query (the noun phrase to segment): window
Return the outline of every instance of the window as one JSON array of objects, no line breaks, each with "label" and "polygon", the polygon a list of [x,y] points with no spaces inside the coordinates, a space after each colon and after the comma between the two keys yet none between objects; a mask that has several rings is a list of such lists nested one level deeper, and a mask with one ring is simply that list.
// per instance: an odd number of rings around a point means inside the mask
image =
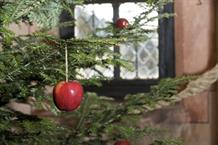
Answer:
[{"label": "window", "polygon": [[[145,42],[133,44],[128,42],[119,46],[119,47],[113,50],[121,54],[121,56],[131,62],[134,71],[128,71],[123,68],[117,67],[112,67],[107,69],[97,68],[106,76],[114,78],[110,81],[103,81],[103,87],[88,86],[84,88],[89,91],[94,91],[101,95],[105,95],[119,98],[127,94],[131,93],[135,93],[148,91],[150,86],[156,84],[161,78],[174,76],[174,51],[173,18],[165,19],[157,20],[151,23],[148,27],[154,27],[159,28],[157,33],[152,33],[149,40]],[[72,33],[76,37],[80,38],[84,37],[94,29],[97,28],[106,26],[108,21],[114,22],[120,17],[128,19],[130,21],[132,21],[134,16],[138,15],[144,10],[140,7],[146,7],[146,4],[140,1],[126,0],[112,1],[114,0],[101,0],[101,4],[97,1],[94,3],[88,3],[83,6],[76,6],[74,7],[76,23],[75,27],[62,28],[60,31],[60,36],[64,38],[72,37]],[[96,74],[92,70],[86,69],[87,70],[82,70],[87,77],[88,78]],[[165,12],[173,12],[173,4],[167,4],[164,9]],[[60,18],[62,21],[71,19],[67,13],[64,11]],[[151,15],[158,15],[158,12],[152,12]],[[103,33],[98,35],[104,35]]]}]

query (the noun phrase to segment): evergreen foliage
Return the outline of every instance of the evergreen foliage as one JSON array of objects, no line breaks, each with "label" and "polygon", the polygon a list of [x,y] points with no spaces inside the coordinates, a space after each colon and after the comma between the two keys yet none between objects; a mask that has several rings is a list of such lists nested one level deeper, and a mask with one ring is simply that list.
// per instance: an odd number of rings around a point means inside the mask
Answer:
[{"label": "evergreen foliage", "polygon": [[[159,10],[170,0],[145,0],[152,7],[144,11],[140,16],[136,17],[134,22],[126,30],[118,30],[114,28],[112,24],[103,29],[99,29],[93,34],[86,38],[80,39],[73,38],[65,40],[52,36],[47,33],[50,28],[57,27],[62,27],[73,24],[73,22],[66,22],[61,25],[58,21],[58,17],[63,10],[67,10],[71,14],[73,14],[71,7],[76,4],[82,4],[84,0],[7,0],[0,2],[0,39],[2,50],[0,50],[0,137],[2,145],[15,145],[19,144],[40,145],[50,144],[57,145],[103,145],[110,144],[119,139],[125,138],[131,140],[133,144],[135,139],[146,135],[150,135],[156,137],[156,134],[163,131],[147,126],[143,128],[139,127],[138,122],[146,110],[152,110],[156,103],[161,100],[171,102],[173,98],[170,97],[177,93],[182,85],[186,84],[192,77],[185,77],[173,79],[167,79],[160,81],[160,84],[151,88],[151,92],[126,96],[124,102],[117,102],[111,98],[99,96],[92,93],[86,93],[82,104],[80,108],[73,113],[59,112],[52,103],[51,96],[47,97],[44,92],[46,85],[54,85],[59,81],[65,79],[65,60],[64,51],[67,46],[69,53],[69,79],[72,80],[79,78],[84,78],[77,69],[82,68],[90,68],[100,74],[88,80],[80,80],[85,84],[93,83],[99,85],[99,80],[106,79],[97,69],[96,65],[107,68],[111,65],[117,65],[129,68],[128,62],[119,58],[119,55],[107,48],[126,41],[140,41],[148,39],[148,33],[155,31],[141,28],[141,26],[157,18],[165,18],[173,15],[171,14],[162,14],[157,17],[149,18],[146,16],[154,10]],[[27,115],[7,109],[5,106],[11,99],[22,102],[26,102],[31,95],[37,99],[35,106],[40,108],[40,106],[45,100],[49,100],[51,106],[50,111],[56,115],[52,117],[47,118],[43,117]],[[32,34],[21,36],[8,29],[9,24],[22,22],[35,23],[42,29]],[[159,138],[154,141],[153,145],[162,145],[181,144],[178,140]],[[70,119],[73,125],[57,122],[60,118],[64,120]],[[100,31],[107,31],[106,35],[102,37],[96,34]]]},{"label": "evergreen foliage", "polygon": [[[152,136],[153,138],[157,138],[152,145],[182,145],[180,140],[162,138],[157,136],[157,134],[164,133],[164,130],[147,126],[141,128],[138,123],[143,115],[146,109],[151,108],[160,100],[172,101],[171,96],[177,93],[179,85],[180,86],[185,84],[194,77],[184,77],[180,78],[162,80],[160,84],[152,88],[151,92],[158,91],[160,95],[157,95],[153,93],[141,94],[137,94],[133,96],[128,96],[127,101],[121,102],[116,101],[111,98],[98,96],[92,93],[86,93],[84,101],[79,109],[72,113],[64,112],[60,112],[54,109],[53,112],[63,119],[69,119],[76,124],[72,125],[60,124],[55,123],[53,119],[38,118],[37,116],[31,116],[20,114],[16,112],[12,112],[6,109],[1,108],[1,127],[0,125],[1,134],[0,135],[5,144],[41,144],[56,144],[89,145],[91,144],[96,145],[103,145],[119,139],[126,138],[133,141],[137,138],[142,137],[145,135]],[[167,89],[162,89],[164,87]]]}]

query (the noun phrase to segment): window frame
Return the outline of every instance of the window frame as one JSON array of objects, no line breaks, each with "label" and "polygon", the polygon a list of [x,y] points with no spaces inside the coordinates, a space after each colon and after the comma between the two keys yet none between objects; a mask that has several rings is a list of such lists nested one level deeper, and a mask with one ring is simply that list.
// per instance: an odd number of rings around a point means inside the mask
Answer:
[{"label": "window frame", "polygon": [[[95,86],[84,86],[84,90],[87,91],[95,92],[99,95],[101,95],[113,97],[117,99],[122,99],[125,95],[130,94],[132,94],[149,91],[151,85],[154,85],[158,83],[160,79],[168,77],[174,77],[175,75],[175,57],[174,30],[174,18],[172,17],[170,18],[164,18],[159,20],[159,26],[158,30],[159,38],[158,36],[159,42],[158,46],[159,52],[159,78],[157,79],[140,79],[126,80],[122,79],[106,80],[102,81],[102,85],[101,87]],[[114,0],[116,1],[110,0],[92,0],[92,2],[87,2],[86,0],[85,4],[104,3],[111,3],[115,5],[120,3],[131,2],[144,2],[144,0]],[[59,31],[60,37],[66,39],[72,37],[72,34],[74,34],[74,27],[70,26],[72,27],[62,28]],[[164,7],[163,11],[158,13],[165,13],[163,12],[173,13],[174,11],[174,7],[173,3],[169,3]],[[64,21],[72,19],[67,13],[68,12],[63,12],[61,16],[60,17],[60,21]],[[114,22],[118,17],[119,16],[115,16],[114,15],[113,20]],[[119,49],[114,49],[118,50],[119,53]],[[116,67],[115,70],[116,72]]]}]

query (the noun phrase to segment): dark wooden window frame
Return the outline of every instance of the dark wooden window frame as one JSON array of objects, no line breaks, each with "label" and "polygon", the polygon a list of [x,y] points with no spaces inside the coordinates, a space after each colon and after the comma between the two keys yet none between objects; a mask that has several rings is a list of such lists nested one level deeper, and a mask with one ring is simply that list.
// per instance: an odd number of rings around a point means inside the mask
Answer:
[{"label": "dark wooden window frame", "polygon": [[[138,79],[130,80],[116,79],[108,81],[102,81],[102,85],[101,87],[93,86],[85,86],[85,90],[87,91],[96,92],[100,95],[104,95],[117,98],[118,99],[120,99],[127,94],[132,94],[136,93],[149,91],[150,86],[158,83],[160,79],[168,77],[174,77],[175,75],[175,64],[174,31],[174,18],[173,17],[169,18],[159,19],[159,27],[158,31],[159,35],[159,47],[158,45],[159,53],[159,79],[148,79],[144,80]],[[74,32],[74,28],[72,27],[67,27],[69,28],[64,28],[60,29],[60,37],[65,38],[65,39],[71,37]],[[166,5],[161,13],[166,12],[172,13],[174,12],[174,8],[173,3],[169,3],[171,4]],[[65,12],[64,11],[60,17],[60,21],[65,21],[71,19],[73,19]],[[92,3],[111,3],[112,0],[92,0],[91,4]],[[115,0],[114,4],[118,3],[131,2],[136,2],[137,1],[132,0]],[[117,15],[118,16],[114,16],[113,20],[115,21],[119,16]],[[115,68],[115,72],[120,70]],[[88,0],[87,3],[91,3]],[[137,0],[138,3],[140,0]],[[141,1],[141,2],[145,2],[142,0]]]}]

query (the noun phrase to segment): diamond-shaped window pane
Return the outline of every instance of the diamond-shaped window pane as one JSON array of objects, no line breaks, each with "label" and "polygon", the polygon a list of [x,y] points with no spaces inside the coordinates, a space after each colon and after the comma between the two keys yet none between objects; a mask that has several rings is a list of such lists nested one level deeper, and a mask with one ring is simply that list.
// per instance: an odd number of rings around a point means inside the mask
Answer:
[{"label": "diamond-shaped window pane", "polygon": [[97,28],[102,28],[106,26],[107,26],[107,22],[112,22],[113,15],[113,11],[112,4],[87,4],[89,5],[77,6],[75,8],[75,16],[76,20],[75,35],[78,38],[83,38],[88,36]]},{"label": "diamond-shaped window pane", "polygon": [[[113,11],[112,4],[87,4],[89,5],[77,6],[75,8],[75,16],[76,20],[75,33],[75,37],[80,38],[84,38],[88,36],[94,32],[96,28],[102,28],[107,26],[107,22],[112,22],[113,15]],[[115,76],[113,74],[113,67],[111,66],[107,67],[109,68],[104,68],[100,66],[95,66],[95,68],[93,69],[81,69],[77,70],[80,74],[81,75],[80,78],[85,78],[87,79],[95,76],[99,76],[99,74],[101,74],[107,77],[113,78],[111,77]],[[104,34],[103,33],[99,33],[96,35],[104,36]],[[114,48],[109,48],[112,49]]]},{"label": "diamond-shaped window pane", "polygon": [[136,63],[135,65],[136,61],[136,55],[137,53],[135,49],[134,50],[134,45],[131,43],[128,43],[120,45],[120,50],[121,58],[129,62],[129,63],[133,69],[132,71],[131,69],[131,71],[121,67],[120,75],[122,78],[123,79],[134,79],[136,76],[136,71],[135,67]]},{"label": "diamond-shaped window pane", "polygon": [[[120,50],[122,57],[129,61],[132,66],[134,70],[135,71],[129,71],[123,68],[121,68],[121,70],[120,75],[122,79],[157,79],[159,76],[159,69],[158,65],[159,57],[158,59],[159,54],[158,47],[158,34],[157,32],[149,34],[150,39],[145,42],[136,44],[127,44],[121,45]],[[121,18],[122,17],[128,19],[129,21],[133,21],[135,16],[139,16],[145,9],[147,7],[149,7],[144,3],[125,3],[120,5],[119,13]],[[150,29],[157,29],[158,25],[158,20],[153,20],[155,21],[150,22],[143,26],[143,28]],[[157,12],[153,12],[147,17],[153,17],[158,15],[158,13]]]}]

